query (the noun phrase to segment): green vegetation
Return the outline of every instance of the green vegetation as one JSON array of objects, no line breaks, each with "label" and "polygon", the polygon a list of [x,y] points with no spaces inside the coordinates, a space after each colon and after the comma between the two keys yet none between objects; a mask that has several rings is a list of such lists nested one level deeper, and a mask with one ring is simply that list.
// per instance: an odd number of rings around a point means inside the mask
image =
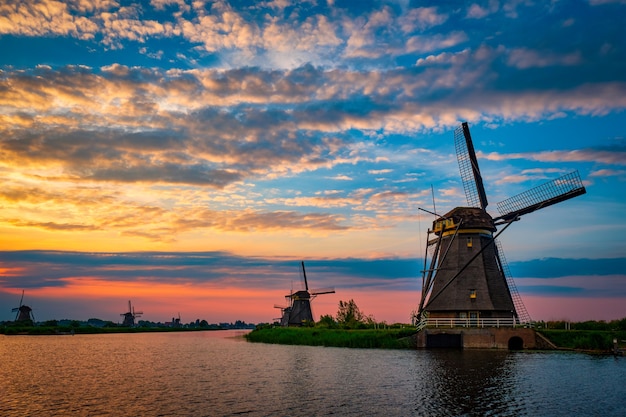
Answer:
[{"label": "green vegetation", "polygon": [[37,326],[9,323],[0,326],[0,334],[9,335],[48,335],[71,334],[86,334],[121,333],[162,332],[191,331],[214,330],[221,330],[218,328],[178,328],[156,327],[123,327],[119,326],[111,327],[102,327],[82,326],[78,327],[72,326],[55,326],[37,325]]},{"label": "green vegetation", "polygon": [[[281,327],[277,324],[260,326],[245,336],[250,342],[258,342],[280,344],[366,348],[387,348],[404,349],[413,347],[412,336],[417,332],[413,326],[397,324],[389,326],[385,323],[378,323],[370,316],[364,315],[354,301],[339,301],[339,308],[336,316],[322,315],[318,323],[307,323],[302,327]],[[626,319],[607,321],[589,321],[573,323],[561,321],[536,322],[534,328],[559,348],[583,351],[592,351],[605,353],[612,352],[614,348],[613,340],[617,339],[619,348],[624,349],[626,345]]]},{"label": "green vegetation", "polygon": [[356,330],[332,329],[317,327],[282,327],[264,326],[256,329],[246,335],[247,339],[252,342],[258,342],[280,344],[342,347],[363,348],[407,349],[412,347],[410,336],[416,333],[415,328],[410,326],[405,328],[373,329]]},{"label": "green vegetation", "polygon": [[194,331],[240,329],[252,329],[254,325],[239,321],[232,323],[209,324],[204,320],[197,320],[188,324],[170,325],[145,321],[139,321],[136,326],[130,327],[120,325],[110,321],[105,321],[93,318],[86,321],[70,320],[50,320],[39,323],[34,323],[30,320],[15,322],[0,322],[0,334],[9,335],[48,335],[71,334],[92,334],[125,333],[168,332]]},{"label": "green vegetation", "polygon": [[247,341],[278,344],[366,348],[405,349],[412,347],[412,341],[411,336],[416,333],[415,326],[396,324],[390,326],[385,323],[377,323],[372,317],[365,314],[361,311],[353,300],[339,302],[339,307],[336,317],[329,315],[322,315],[318,323],[306,323],[301,327],[281,327],[276,324],[272,325],[259,326],[254,330],[246,335]]},{"label": "green vegetation", "polygon": [[626,318],[614,320],[608,322],[603,320],[597,321],[572,322],[562,321],[543,321],[535,322],[535,326],[537,329],[560,330],[566,329],[571,330],[609,331],[616,331],[622,330],[626,331]]},{"label": "green vegetation", "polygon": [[567,349],[591,351],[600,351],[605,352],[613,350],[613,340],[616,339],[620,342],[620,346],[624,346],[626,339],[626,331],[578,330],[547,330],[543,329],[538,331],[542,334],[558,347],[563,349]]},{"label": "green vegetation", "polygon": [[593,321],[575,322],[557,321],[539,322],[535,323],[535,329],[560,348],[567,349],[608,352],[614,349],[613,340],[617,338],[618,344],[623,348],[626,343],[626,318],[618,320],[606,321]]}]

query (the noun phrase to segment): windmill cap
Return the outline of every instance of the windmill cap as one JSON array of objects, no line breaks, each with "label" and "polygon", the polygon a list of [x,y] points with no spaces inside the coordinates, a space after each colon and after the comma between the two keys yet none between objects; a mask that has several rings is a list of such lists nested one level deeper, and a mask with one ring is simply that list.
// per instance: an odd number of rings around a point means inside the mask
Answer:
[{"label": "windmill cap", "polygon": [[433,230],[437,231],[442,229],[441,222],[446,222],[446,225],[442,228],[447,230],[451,228],[456,228],[460,221],[461,223],[461,229],[485,229],[494,232],[497,230],[494,224],[492,217],[483,209],[474,207],[457,207],[447,213],[439,219],[433,222]]}]

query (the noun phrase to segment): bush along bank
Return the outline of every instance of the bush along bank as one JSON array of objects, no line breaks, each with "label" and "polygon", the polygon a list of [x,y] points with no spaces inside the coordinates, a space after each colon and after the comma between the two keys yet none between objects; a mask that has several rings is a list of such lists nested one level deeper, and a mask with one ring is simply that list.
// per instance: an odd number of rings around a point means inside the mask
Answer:
[{"label": "bush along bank", "polygon": [[610,353],[614,351],[614,340],[618,340],[618,345],[623,346],[626,344],[626,331],[622,330],[607,331],[601,330],[565,330],[543,329],[538,331],[547,338],[560,349],[572,350],[602,353]]}]

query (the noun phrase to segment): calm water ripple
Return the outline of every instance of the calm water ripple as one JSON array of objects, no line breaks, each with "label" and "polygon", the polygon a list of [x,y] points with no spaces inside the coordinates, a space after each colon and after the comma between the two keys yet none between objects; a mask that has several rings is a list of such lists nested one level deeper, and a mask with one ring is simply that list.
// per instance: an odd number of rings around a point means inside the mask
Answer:
[{"label": "calm water ripple", "polygon": [[251,344],[242,339],[239,331],[211,332],[56,336],[0,336],[0,354],[3,359],[0,368],[0,416],[327,416],[626,416],[626,358],[601,357],[564,353],[435,350],[397,351]]}]

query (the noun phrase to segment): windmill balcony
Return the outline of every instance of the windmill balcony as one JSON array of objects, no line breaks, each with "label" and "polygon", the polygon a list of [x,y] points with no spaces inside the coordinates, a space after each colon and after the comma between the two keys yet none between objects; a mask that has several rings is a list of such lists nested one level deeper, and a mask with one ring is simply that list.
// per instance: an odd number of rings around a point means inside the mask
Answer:
[{"label": "windmill balcony", "polygon": [[510,318],[470,318],[448,317],[438,317],[436,318],[423,318],[417,325],[418,329],[421,329],[425,327],[438,328],[453,328],[458,327],[475,328],[494,327],[498,328],[503,327],[512,327],[521,326],[528,327],[528,323],[522,323],[517,319],[512,317]]}]

